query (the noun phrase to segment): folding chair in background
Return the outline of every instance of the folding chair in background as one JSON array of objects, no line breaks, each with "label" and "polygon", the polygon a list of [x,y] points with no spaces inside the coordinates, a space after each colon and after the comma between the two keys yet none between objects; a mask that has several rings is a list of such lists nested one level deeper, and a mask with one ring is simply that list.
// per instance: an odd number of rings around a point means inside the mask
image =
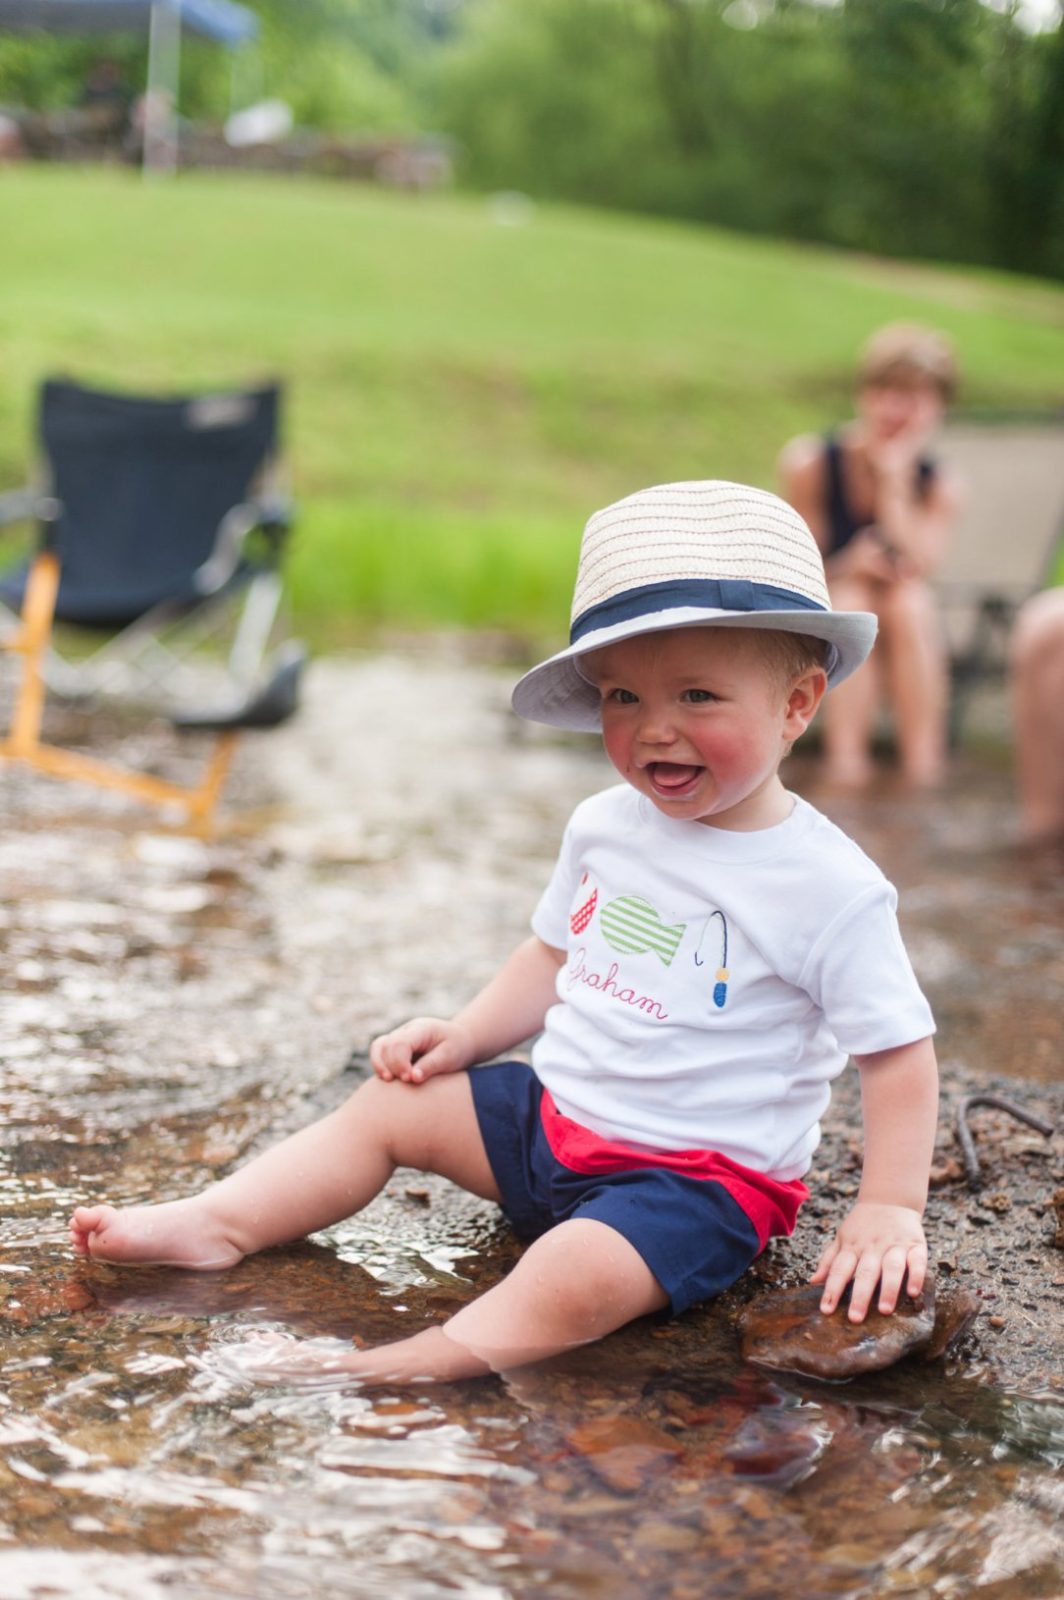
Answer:
[{"label": "folding chair in background", "polygon": [[[37,487],[0,495],[0,526],[28,520],[37,524],[36,552],[0,577],[0,647],[22,657],[9,731],[0,741],[0,755],[56,777],[118,789],[152,805],[182,805],[191,820],[207,824],[219,799],[240,730],[277,726],[296,711],[305,652],[294,640],[273,647],[282,608],[281,557],[290,526],[290,507],[276,485],[280,387],[159,399],[96,391],[65,380],[49,380],[41,388],[38,427],[45,480]],[[47,692],[77,703],[112,696],[145,704],[167,716],[176,729],[212,731],[218,736],[205,775],[195,788],[176,784],[41,741],[41,726]],[[55,621],[108,637],[87,654],[61,655],[52,636]],[[227,637],[224,675],[213,657],[205,700],[202,646]]]},{"label": "folding chair in background", "polygon": [[965,489],[965,505],[943,568],[935,581],[950,653],[951,680],[950,743],[958,747],[972,697],[980,683],[1003,678],[1007,672],[1008,640],[1015,615],[1023,601],[1051,582],[1064,542],[1064,416],[1002,415],[989,420],[959,419],[947,425],[935,453],[954,468]]}]

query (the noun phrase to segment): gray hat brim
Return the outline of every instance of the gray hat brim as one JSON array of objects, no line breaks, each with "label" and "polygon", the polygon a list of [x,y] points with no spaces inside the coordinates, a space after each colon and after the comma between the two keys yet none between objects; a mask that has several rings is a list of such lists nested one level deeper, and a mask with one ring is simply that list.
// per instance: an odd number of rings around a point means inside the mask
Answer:
[{"label": "gray hat brim", "polygon": [[829,689],[838,685],[865,661],[875,640],[878,622],[873,613],[807,610],[739,612],[690,607],[642,615],[590,633],[527,672],[516,684],[511,701],[514,711],[523,718],[574,731],[599,731],[601,727],[599,691],[579,668],[580,659],[603,647],[649,633],[694,626],[751,629],[799,633],[823,640],[832,648],[826,666]]}]

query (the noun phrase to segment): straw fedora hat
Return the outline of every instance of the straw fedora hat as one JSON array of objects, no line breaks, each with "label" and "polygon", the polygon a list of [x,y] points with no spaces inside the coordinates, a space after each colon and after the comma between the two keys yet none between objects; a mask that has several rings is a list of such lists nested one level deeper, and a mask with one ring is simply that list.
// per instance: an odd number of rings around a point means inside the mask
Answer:
[{"label": "straw fedora hat", "polygon": [[698,625],[796,632],[822,639],[830,646],[825,663],[830,688],[840,682],[866,660],[878,625],[873,613],[832,611],[820,551],[805,521],[785,502],[771,493],[726,481],[710,480],[667,484],[642,490],[592,515],[584,531],[573,601],[569,646],[525,674],[515,687],[511,703],[520,716],[571,730],[597,730],[600,726],[599,693],[580,669],[580,658],[607,645],[649,632]]}]

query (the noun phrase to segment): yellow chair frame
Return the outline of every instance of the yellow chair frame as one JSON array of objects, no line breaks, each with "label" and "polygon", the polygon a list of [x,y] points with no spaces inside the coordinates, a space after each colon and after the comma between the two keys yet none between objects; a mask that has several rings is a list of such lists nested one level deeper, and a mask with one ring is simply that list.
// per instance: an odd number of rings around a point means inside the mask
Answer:
[{"label": "yellow chair frame", "polygon": [[57,553],[44,549],[36,556],[29,570],[18,630],[0,641],[0,647],[22,657],[22,671],[8,736],[0,740],[0,758],[28,766],[57,779],[82,782],[122,792],[148,804],[161,807],[182,806],[191,824],[209,829],[228,774],[238,737],[237,729],[220,730],[202,782],[196,788],[175,784],[148,774],[141,774],[40,740],[46,693],[42,662],[51,640],[61,567]]}]

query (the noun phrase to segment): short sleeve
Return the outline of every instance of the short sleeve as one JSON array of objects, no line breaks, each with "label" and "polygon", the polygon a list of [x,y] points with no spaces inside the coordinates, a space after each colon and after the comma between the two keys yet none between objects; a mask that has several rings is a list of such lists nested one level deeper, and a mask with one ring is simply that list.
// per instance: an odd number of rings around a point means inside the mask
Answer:
[{"label": "short sleeve", "polygon": [[569,914],[576,888],[575,848],[572,824],[566,830],[551,878],[532,915],[531,924],[533,932],[545,943],[554,948],[563,950],[567,947],[569,928]]},{"label": "short sleeve", "polygon": [[918,984],[902,940],[896,913],[897,897],[893,886],[886,879],[870,887],[844,910],[820,936],[803,969],[800,984],[818,1004],[840,1047],[851,1055],[862,1055],[902,1046],[930,1036],[936,1030],[931,1009]]}]

